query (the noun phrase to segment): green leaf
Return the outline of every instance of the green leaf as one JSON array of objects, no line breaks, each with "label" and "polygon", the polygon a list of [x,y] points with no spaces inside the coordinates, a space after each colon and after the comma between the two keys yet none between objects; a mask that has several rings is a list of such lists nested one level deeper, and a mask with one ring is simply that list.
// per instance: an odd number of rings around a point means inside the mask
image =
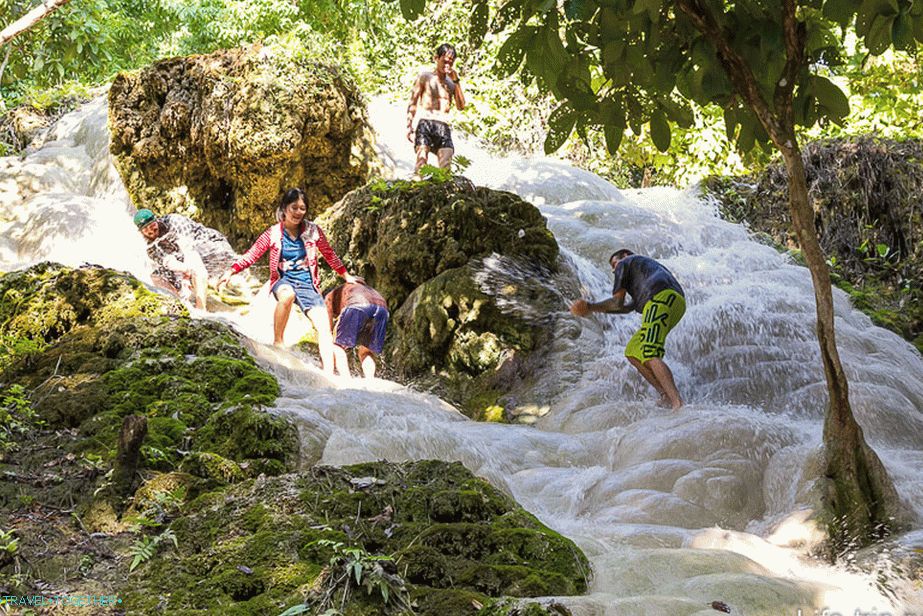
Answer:
[{"label": "green leaf", "polygon": [[737,125],[738,125],[736,109],[730,108],[726,108],[723,115],[724,119],[726,135],[729,142],[733,143]]},{"label": "green leaf", "polygon": [[850,21],[856,13],[857,7],[855,0],[828,0],[824,3],[823,10],[823,15],[833,21],[844,27],[847,26]]},{"label": "green leaf", "polygon": [[892,41],[891,33],[892,29],[892,25],[895,19],[894,15],[890,16],[877,15],[873,20],[867,36],[864,42],[872,55],[879,55],[889,48]]},{"label": "green leaf", "polygon": [[618,152],[624,131],[624,127],[615,126],[610,124],[605,124],[603,128],[606,143],[606,147],[609,154],[614,155]]},{"label": "green leaf", "polygon": [[408,21],[412,21],[421,15],[425,7],[426,0],[400,0],[400,6],[403,17]]},{"label": "green leaf", "polygon": [[493,27],[493,32],[499,32],[505,30],[510,24],[521,16],[524,0],[510,0],[499,8],[496,14]]},{"label": "green leaf", "polygon": [[843,118],[849,115],[849,102],[847,97],[838,86],[825,77],[815,75],[812,79],[812,90],[818,102],[829,111],[831,116],[838,118]]},{"label": "green leaf", "polygon": [[551,114],[548,121],[549,125],[549,130],[544,143],[544,150],[546,154],[550,154],[558,150],[565,142],[573,130],[577,117],[577,113],[566,103],[561,103]]},{"label": "green leaf", "polygon": [[622,40],[614,40],[609,42],[603,47],[602,54],[602,59],[604,64],[615,64],[622,61],[626,48],[625,42]]},{"label": "green leaf", "polygon": [[572,21],[587,20],[592,17],[596,9],[595,3],[591,0],[565,0],[564,5],[564,11],[567,18]]},{"label": "green leaf", "polygon": [[646,12],[651,20],[652,21],[657,21],[661,9],[662,1],[660,0],[636,0],[632,11],[636,14],[640,14]]},{"label": "green leaf", "polygon": [[669,148],[671,140],[671,136],[670,127],[662,111],[656,110],[650,120],[650,129],[652,141],[659,151],[666,152]]},{"label": "green leaf", "polygon": [[889,251],[889,246],[880,243],[876,245],[876,250],[879,257],[883,258],[887,255]]},{"label": "green leaf", "polygon": [[489,10],[488,3],[484,0],[475,3],[472,9],[470,18],[468,35],[471,46],[475,49],[479,48],[483,42],[488,28]]},{"label": "green leaf", "polygon": [[892,40],[895,48],[911,52],[915,49],[916,45],[914,37],[913,26],[914,26],[912,18],[906,13],[900,13],[896,18],[893,24],[892,31]]},{"label": "green leaf", "polygon": [[524,43],[534,33],[528,28],[513,33],[503,44],[497,54],[497,58],[494,67],[494,71],[499,78],[504,78],[516,72],[521,64],[525,53]]},{"label": "green leaf", "polygon": [[299,604],[288,609],[278,616],[297,616],[306,613],[311,608],[305,604]]},{"label": "green leaf", "polygon": [[690,128],[694,122],[694,115],[691,106],[686,102],[679,103],[671,99],[667,99],[662,102],[662,107],[670,121],[683,128]]}]

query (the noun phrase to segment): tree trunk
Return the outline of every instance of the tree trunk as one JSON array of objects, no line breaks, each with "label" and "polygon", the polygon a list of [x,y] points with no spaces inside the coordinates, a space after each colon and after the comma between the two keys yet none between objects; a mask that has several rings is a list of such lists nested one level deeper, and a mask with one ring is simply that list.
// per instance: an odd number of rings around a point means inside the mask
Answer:
[{"label": "tree trunk", "polygon": [[31,28],[42,19],[69,2],[69,0],[46,0],[21,17],[4,28],[0,33],[0,48],[4,45],[23,32]]},{"label": "tree trunk", "polygon": [[133,493],[136,482],[136,473],[140,459],[140,449],[147,432],[147,418],[143,416],[128,415],[124,419],[119,437],[112,481],[115,496],[123,500]]},{"label": "tree trunk", "polygon": [[813,211],[808,194],[803,162],[793,131],[788,131],[788,147],[780,147],[788,174],[789,201],[793,224],[806,263],[812,276],[817,312],[817,333],[829,396],[823,434],[826,467],[825,506],[827,510],[826,524],[834,556],[846,547],[866,544],[888,533],[895,524],[895,518],[901,507],[899,498],[882,463],[875,452],[866,444],[862,430],[854,418],[848,396],[848,386],[835,343],[832,291],[828,268],[818,240]]}]

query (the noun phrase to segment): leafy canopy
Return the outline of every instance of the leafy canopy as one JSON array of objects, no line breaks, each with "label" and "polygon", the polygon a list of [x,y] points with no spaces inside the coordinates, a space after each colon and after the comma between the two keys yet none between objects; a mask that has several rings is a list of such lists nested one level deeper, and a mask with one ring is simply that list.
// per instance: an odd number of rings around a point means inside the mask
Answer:
[{"label": "leafy canopy", "polygon": [[[512,30],[498,53],[497,68],[501,76],[523,69],[561,102],[550,117],[545,151],[556,151],[575,129],[583,136],[591,126],[604,130],[608,151],[617,152],[626,127],[638,135],[646,127],[655,146],[664,152],[671,144],[671,123],[687,129],[694,122],[692,104],[703,106],[716,102],[723,110],[727,136],[746,152],[756,144],[768,145],[770,137],[754,113],[753,104],[729,78],[726,52],[720,56],[713,37],[704,33],[702,23],[713,27],[727,39],[731,51],[743,60],[768,111],[798,127],[809,127],[821,120],[839,123],[849,114],[848,98],[824,73],[842,63],[844,35],[853,28],[872,54],[880,54],[890,47],[912,51],[923,38],[923,3],[904,0],[790,0],[796,10],[795,56],[787,46],[782,3],[759,0],[508,0],[497,11],[491,24],[487,18],[488,0],[474,0],[470,19],[471,41],[481,40],[488,30]],[[424,8],[421,0],[400,0],[405,16],[412,17]]]}]

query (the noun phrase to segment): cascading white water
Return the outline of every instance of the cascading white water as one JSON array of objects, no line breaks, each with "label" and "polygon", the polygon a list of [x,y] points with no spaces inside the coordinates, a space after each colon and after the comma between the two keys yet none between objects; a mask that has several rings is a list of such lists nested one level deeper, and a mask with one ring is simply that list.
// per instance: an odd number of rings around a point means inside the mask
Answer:
[{"label": "cascading white water", "polygon": [[[813,293],[808,273],[769,247],[751,241],[742,227],[721,221],[714,210],[691,193],[665,189],[620,192],[598,177],[553,160],[492,160],[457,135],[458,151],[475,160],[466,174],[477,183],[518,193],[540,207],[561,246],[565,269],[573,271],[586,297],[602,298],[612,292],[606,257],[617,248],[628,247],[663,261],[684,285],[688,299],[687,315],[668,340],[667,357],[688,406],[676,414],[657,408],[652,391],[626,363],[621,351],[639,321],[637,315],[601,316],[579,320],[562,311],[543,378],[533,394],[547,412],[532,426],[473,423],[438,399],[383,381],[330,381],[302,357],[255,343],[252,351],[279,378],[283,392],[275,409],[297,419],[304,447],[303,463],[346,464],[368,460],[455,459],[508,492],[550,526],[577,541],[593,562],[594,579],[588,596],[562,599],[577,615],[683,616],[716,614],[707,604],[723,600],[738,614],[775,616],[860,613],[923,614],[922,591],[900,586],[898,598],[882,595],[866,576],[812,563],[803,555],[802,543],[811,539],[811,526],[804,523],[811,485],[817,477],[824,385],[813,327]],[[73,177],[110,167],[107,155],[82,144],[98,143],[106,115],[84,110],[67,120],[57,139],[85,150],[87,156],[44,156],[41,149],[23,161],[0,160],[0,185],[24,192],[29,165],[46,165],[33,197],[2,196],[0,218],[6,250],[0,254],[0,268],[6,269],[66,253],[71,263],[89,260],[143,274],[143,248],[131,224],[123,189],[100,195],[100,180],[71,187]],[[839,349],[850,380],[851,399],[860,422],[916,516],[915,531],[898,538],[898,550],[923,545],[923,478],[923,360],[904,340],[873,325],[839,293],[835,294]],[[401,131],[404,110],[375,105],[371,115],[398,174],[410,171],[412,152]],[[79,253],[92,239],[111,232],[130,236],[125,244],[90,259]],[[61,236],[22,232],[35,216],[50,234],[50,220],[82,220]],[[53,204],[59,217],[30,209],[38,198]],[[78,135],[98,135],[85,142]]]}]

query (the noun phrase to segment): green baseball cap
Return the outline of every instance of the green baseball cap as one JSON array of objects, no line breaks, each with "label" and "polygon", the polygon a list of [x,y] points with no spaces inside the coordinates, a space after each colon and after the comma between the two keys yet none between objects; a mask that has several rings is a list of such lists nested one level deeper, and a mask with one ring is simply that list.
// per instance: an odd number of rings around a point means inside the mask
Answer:
[{"label": "green baseball cap", "polygon": [[156,218],[154,214],[151,210],[147,209],[140,209],[134,216],[133,221],[137,228],[141,229]]}]

